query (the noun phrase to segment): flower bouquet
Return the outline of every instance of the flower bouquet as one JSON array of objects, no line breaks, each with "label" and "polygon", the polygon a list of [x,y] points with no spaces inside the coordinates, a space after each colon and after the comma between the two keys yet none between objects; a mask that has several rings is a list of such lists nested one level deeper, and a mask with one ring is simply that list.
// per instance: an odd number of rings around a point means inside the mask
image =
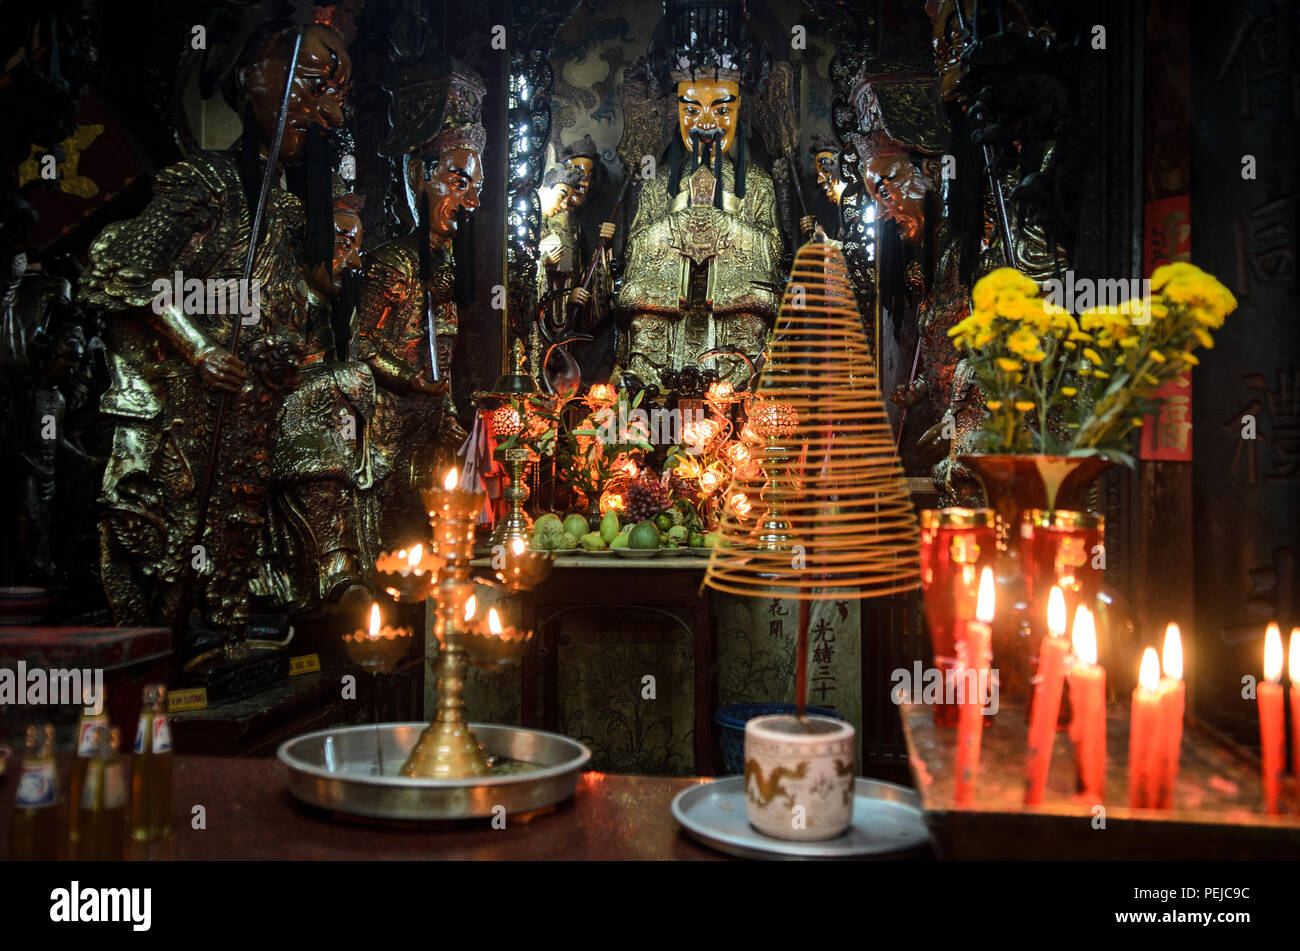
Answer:
[{"label": "flower bouquet", "polygon": [[1193,352],[1198,346],[1213,347],[1212,334],[1236,307],[1236,299],[1218,280],[1191,264],[1178,262],[1157,268],[1150,281],[1151,295],[1082,311],[1077,317],[1043,296],[1034,280],[1013,268],[1000,268],[974,285],[972,313],[948,331],[957,350],[964,354],[983,392],[988,412],[983,423],[981,448],[985,453],[1077,456],[1103,454],[1133,465],[1126,451],[1128,436],[1162,405],[1155,391],[1198,362]]}]

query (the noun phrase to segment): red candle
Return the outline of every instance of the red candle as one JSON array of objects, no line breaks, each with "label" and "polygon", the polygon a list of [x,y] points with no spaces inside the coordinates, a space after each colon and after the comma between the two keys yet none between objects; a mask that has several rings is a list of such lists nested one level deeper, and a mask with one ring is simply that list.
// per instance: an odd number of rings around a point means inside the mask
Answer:
[{"label": "red candle", "polygon": [[1155,784],[1160,752],[1159,662],[1154,648],[1146,648],[1140,665],[1139,684],[1132,693],[1129,758],[1129,803],[1131,808],[1153,808],[1156,801]]},{"label": "red candle", "polygon": [[1281,773],[1284,767],[1285,731],[1283,717],[1283,691],[1279,681],[1282,669],[1282,644],[1279,626],[1275,622],[1269,624],[1265,638],[1264,681],[1259,684],[1257,690],[1261,745],[1262,779],[1266,812],[1271,815],[1278,814]]},{"label": "red candle", "polygon": [[1185,705],[1185,684],[1183,678],[1183,659],[1180,630],[1177,624],[1171,622],[1167,627],[1162,650],[1162,666],[1164,674],[1160,683],[1160,733],[1162,742],[1156,782],[1156,808],[1169,809],[1173,803],[1173,794],[1179,767]]},{"label": "red candle", "polygon": [[1106,731],[1105,670],[1097,664],[1097,639],[1093,616],[1086,607],[1080,606],[1076,612],[1072,633],[1073,656],[1068,676],[1073,712],[1069,734],[1075,747],[1079,791],[1091,805],[1104,803],[1106,779]]},{"label": "red candle", "polygon": [[1029,731],[1024,803],[1029,806],[1041,803],[1049,771],[1064,680],[1065,662],[1070,647],[1066,639],[1066,608],[1061,587],[1053,586],[1050,591],[1047,609],[1048,635],[1041,641],[1034,695],[1034,702]]},{"label": "red candle", "polygon": [[1292,765],[1292,772],[1300,781],[1300,628],[1293,628],[1290,634],[1288,668],[1290,682]]},{"label": "red candle", "polygon": [[957,675],[961,689],[954,797],[955,804],[969,803],[973,798],[979,763],[981,740],[984,719],[982,715],[983,691],[979,689],[981,677],[987,682],[991,652],[992,622],[994,615],[994,583],[992,569],[986,566],[981,572],[975,619],[967,623],[964,638],[957,645]]}]

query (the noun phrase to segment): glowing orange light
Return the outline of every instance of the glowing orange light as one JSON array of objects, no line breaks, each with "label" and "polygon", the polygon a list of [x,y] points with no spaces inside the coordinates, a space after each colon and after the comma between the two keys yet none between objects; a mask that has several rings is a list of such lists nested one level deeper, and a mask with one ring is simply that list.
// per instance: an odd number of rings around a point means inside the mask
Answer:
[{"label": "glowing orange light", "polygon": [[470,621],[475,615],[477,606],[476,601],[476,596],[470,595],[465,605],[463,620]]},{"label": "glowing orange light", "polygon": [[1283,664],[1283,653],[1280,629],[1276,622],[1272,622],[1268,626],[1266,634],[1265,645],[1264,674],[1267,680],[1274,682],[1280,681]]},{"label": "glowing orange light", "polygon": [[519,556],[524,552],[526,546],[525,541],[521,538],[514,538],[511,543],[511,549],[514,555]]},{"label": "glowing orange light", "polygon": [[1050,590],[1047,613],[1048,628],[1051,636],[1056,637],[1062,636],[1066,630],[1066,617],[1067,613],[1063,593],[1060,587],[1054,585]]},{"label": "glowing orange light", "polygon": [[728,381],[719,381],[710,385],[707,392],[707,398],[712,401],[717,402],[721,402],[730,401],[734,395],[734,386]]},{"label": "glowing orange light", "polygon": [[587,397],[593,402],[610,403],[615,401],[617,397],[616,391],[610,384],[599,383],[592,386]]},{"label": "glowing orange light", "polygon": [[376,638],[379,634],[381,618],[379,608],[377,603],[372,603],[369,621],[369,629],[368,633],[370,638]]},{"label": "glowing orange light", "polygon": [[1097,642],[1095,624],[1092,614],[1085,606],[1080,606],[1076,612],[1072,633],[1072,651],[1078,661],[1084,664],[1097,664]]},{"label": "glowing orange light", "polygon": [[1289,675],[1292,685],[1300,684],[1300,628],[1293,628],[1290,634],[1289,645]]},{"label": "glowing orange light", "polygon": [[1176,623],[1171,623],[1167,626],[1162,651],[1162,664],[1164,675],[1178,681],[1183,678],[1183,655],[1180,630]]},{"label": "glowing orange light", "polygon": [[459,475],[456,467],[452,467],[445,476],[443,483],[444,489],[449,491],[455,489],[459,481]]},{"label": "glowing orange light", "polygon": [[407,555],[408,567],[413,571],[419,564],[423,555],[423,549],[422,544],[417,544]]},{"label": "glowing orange light", "polygon": [[488,624],[490,632],[494,635],[499,635],[502,631],[502,625],[496,608],[490,608],[488,615]]},{"label": "glowing orange light", "polygon": [[1154,648],[1148,647],[1144,651],[1140,666],[1139,683],[1144,690],[1155,691],[1159,683],[1159,662]]},{"label": "glowing orange light", "polygon": [[987,624],[991,623],[994,617],[995,605],[995,593],[993,572],[991,568],[985,567],[981,574],[977,598],[976,619],[981,622]]}]

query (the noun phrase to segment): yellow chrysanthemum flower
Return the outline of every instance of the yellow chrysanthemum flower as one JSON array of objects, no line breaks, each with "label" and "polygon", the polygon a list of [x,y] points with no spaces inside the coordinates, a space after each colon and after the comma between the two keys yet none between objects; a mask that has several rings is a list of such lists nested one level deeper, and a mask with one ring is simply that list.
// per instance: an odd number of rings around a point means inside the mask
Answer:
[{"label": "yellow chrysanthemum flower", "polygon": [[990,410],[995,411],[1000,410],[1002,406],[1002,402],[999,400],[986,400],[986,405]]},{"label": "yellow chrysanthemum flower", "polygon": [[1099,379],[1109,379],[1109,373],[1101,370],[1095,370],[1094,375]]},{"label": "yellow chrysanthemum flower", "polygon": [[1104,361],[1100,354],[1095,349],[1088,347],[1083,350],[1084,357],[1090,361],[1095,366],[1101,366]]},{"label": "yellow chrysanthemum flower", "polygon": [[1017,361],[1006,357],[1000,357],[995,361],[1001,369],[1007,372],[1013,372],[1017,371],[1021,368],[1021,364]]},{"label": "yellow chrysanthemum flower", "polygon": [[1072,397],[1076,396],[1078,392],[1077,388],[1070,386],[1061,386],[1060,391],[1065,397]]},{"label": "yellow chrysanthemum flower", "polygon": [[1194,335],[1200,344],[1207,349],[1212,349],[1214,345],[1213,337],[1204,329],[1198,326],[1192,329]]},{"label": "yellow chrysanthemum flower", "polygon": [[1150,359],[1151,359],[1158,363],[1165,363],[1167,359],[1160,351],[1152,349],[1149,354]]},{"label": "yellow chrysanthemum flower", "polygon": [[1014,406],[1018,411],[1025,412],[1029,412],[1035,409],[1036,405],[1033,401],[1023,400],[1019,400],[1014,402]]},{"label": "yellow chrysanthemum flower", "polygon": [[1200,361],[1191,351],[1182,351],[1179,355],[1182,360],[1186,363],[1193,366],[1199,365]]}]

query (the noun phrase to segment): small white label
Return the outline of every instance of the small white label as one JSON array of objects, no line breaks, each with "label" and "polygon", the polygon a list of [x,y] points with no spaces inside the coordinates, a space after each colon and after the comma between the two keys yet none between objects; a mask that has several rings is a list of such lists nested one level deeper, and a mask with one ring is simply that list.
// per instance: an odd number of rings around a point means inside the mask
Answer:
[{"label": "small white label", "polygon": [[158,715],[154,718],[152,744],[152,751],[158,754],[170,752],[172,748],[172,741],[168,718],[164,715]]},{"label": "small white label", "polygon": [[94,737],[95,727],[102,725],[94,721],[84,721],[80,727],[77,748],[77,755],[81,758],[88,758],[94,754]]},{"label": "small white label", "polygon": [[148,716],[141,715],[137,728],[137,732],[133,749],[134,753],[139,754],[144,752],[145,738],[149,730]]},{"label": "small white label", "polygon": [[23,764],[15,799],[15,807],[40,807],[53,805],[56,800],[57,786],[54,762]]}]

